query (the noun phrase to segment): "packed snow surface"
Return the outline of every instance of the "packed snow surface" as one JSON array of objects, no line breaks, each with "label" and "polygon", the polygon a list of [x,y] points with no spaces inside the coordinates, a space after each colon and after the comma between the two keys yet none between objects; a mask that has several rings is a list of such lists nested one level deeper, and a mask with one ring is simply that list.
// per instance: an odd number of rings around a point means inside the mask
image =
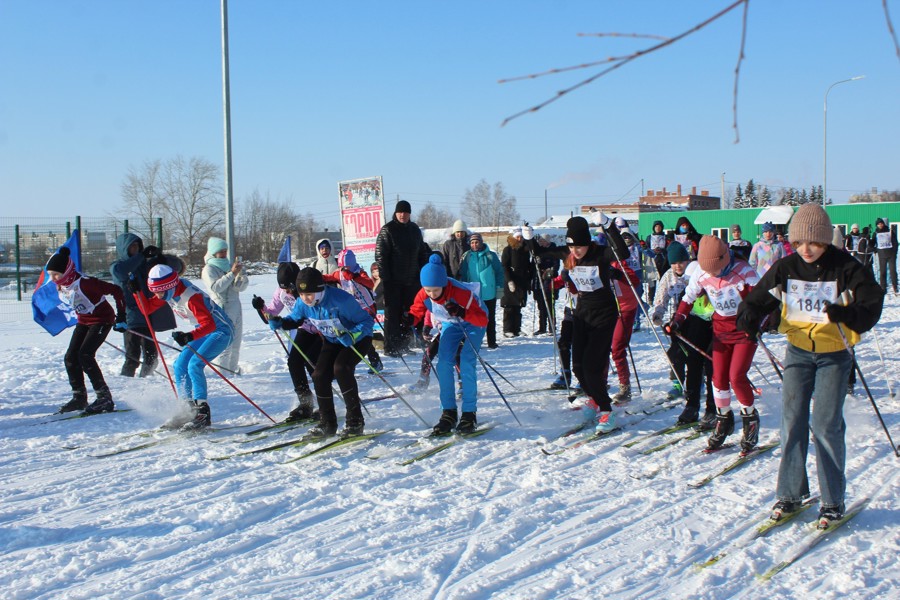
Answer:
[{"label": "packed snow surface", "polygon": [[[555,438],[581,421],[581,413],[561,393],[545,391],[557,370],[551,336],[531,336],[533,303],[525,310],[522,338],[503,339],[498,350],[482,350],[483,357],[511,383],[493,374],[521,425],[480,370],[478,421],[497,426],[482,437],[462,440],[430,458],[404,466],[400,463],[438,442],[420,439],[428,430],[397,397],[368,403],[367,431],[385,431],[377,438],[287,463],[312,447],[296,447],[220,460],[213,459],[301,437],[303,429],[250,437],[244,432],[269,421],[208,369],[213,425],[223,429],[191,437],[154,430],[179,407],[165,376],[131,380],[118,375],[123,355],[108,343],[97,353],[118,408],[131,411],[51,422],[47,416],[71,397],[62,362],[70,331],[52,338],[23,314],[0,325],[2,399],[0,425],[0,593],[3,598],[314,598],[441,599],[808,598],[879,599],[900,597],[900,487],[897,460],[861,384],[846,403],[848,504],[870,497],[870,504],[854,519],[767,582],[757,577],[791,555],[809,533],[816,508],[763,538],[748,540],[747,532],[765,518],[772,504],[780,452],[777,448],[698,489],[688,486],[737,458],[737,448],[704,455],[705,437],[684,441],[647,455],[640,452],[674,437],[658,437],[630,447],[622,445],[675,422],[680,406],[655,411],[669,386],[665,358],[646,323],[631,343],[643,394],[618,411],[623,430],[553,457],[540,452],[562,446]],[[275,275],[256,275],[244,295],[244,342],[241,355],[242,374],[231,381],[275,419],[282,419],[295,403],[281,344],[250,307],[251,294],[270,297]],[[888,392],[898,388],[900,300],[890,296],[876,334],[884,354],[885,371],[870,333],[858,347],[859,361],[893,440],[900,440],[900,404]],[[777,439],[781,416],[780,384],[761,349],[750,377],[760,387],[761,443]],[[399,390],[416,380],[421,353],[400,360],[385,358],[388,383]],[[439,417],[436,378],[427,392],[403,396],[432,425]],[[363,398],[375,398],[391,391],[361,366],[357,371]],[[96,456],[162,438],[167,443],[103,458]],[[783,357],[785,340],[768,334],[766,343]],[[816,493],[815,450],[811,447],[808,471]],[[704,569],[696,565],[724,551],[726,556]],[[122,336],[113,332],[107,341],[121,348]],[[170,366],[176,351],[163,350]]]}]

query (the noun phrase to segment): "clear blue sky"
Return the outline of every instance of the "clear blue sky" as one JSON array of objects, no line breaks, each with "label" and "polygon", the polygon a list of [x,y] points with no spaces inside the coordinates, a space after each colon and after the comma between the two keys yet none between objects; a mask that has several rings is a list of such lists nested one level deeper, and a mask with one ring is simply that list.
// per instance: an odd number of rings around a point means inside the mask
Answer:
[{"label": "clear blue sky", "polygon": [[[545,99],[596,70],[499,85],[498,79],[625,54],[654,43],[646,39],[577,37],[577,33],[612,32],[675,36],[728,5],[731,1],[585,1],[324,2],[233,0],[229,1],[234,187],[238,201],[256,188],[276,199],[292,199],[298,211],[331,225],[338,224],[337,180],[382,175],[389,207],[398,194],[419,208],[429,201],[458,215],[462,193],[483,178],[504,183],[526,219],[544,215],[544,189],[549,189],[549,213],[565,214],[581,203],[632,201],[644,189],[706,187],[717,195],[723,171],[729,188],[753,178],[759,184],[808,188],[822,183],[824,93],[832,82],[863,74],[866,79],[834,87],[828,98],[828,189],[837,202],[871,187],[900,189],[900,65],[878,0],[751,0],[747,43],[738,96],[740,144],[733,144],[732,88],[741,30],[740,8],[674,46],[642,58],[541,110],[499,127],[504,118]],[[224,163],[219,6],[218,0],[0,0],[0,199],[3,215],[17,217],[121,214],[120,186],[128,169],[149,160],[197,156]],[[900,1],[890,0],[889,7],[900,28]]]}]

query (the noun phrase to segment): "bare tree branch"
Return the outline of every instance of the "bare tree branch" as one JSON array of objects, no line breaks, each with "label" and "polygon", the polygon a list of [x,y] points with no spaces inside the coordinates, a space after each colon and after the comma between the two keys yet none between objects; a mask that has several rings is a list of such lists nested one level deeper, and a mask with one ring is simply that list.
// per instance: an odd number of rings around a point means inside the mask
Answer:
[{"label": "bare tree branch", "polygon": [[655,39],[665,41],[669,39],[669,37],[651,34],[627,33],[607,32],[609,33],[578,33],[577,37],[623,37],[638,38]]},{"label": "bare tree branch", "polygon": [[741,42],[740,47],[738,60],[735,69],[733,96],[733,128],[735,132],[735,144],[739,143],[739,133],[737,116],[738,85],[741,65],[745,56],[744,52],[748,18],[749,1],[744,4]]},{"label": "bare tree branch", "polygon": [[891,36],[897,53],[898,59],[900,59],[900,43],[898,43],[898,39],[891,19],[889,13],[887,0],[882,0],[883,7],[888,28],[889,32]]}]

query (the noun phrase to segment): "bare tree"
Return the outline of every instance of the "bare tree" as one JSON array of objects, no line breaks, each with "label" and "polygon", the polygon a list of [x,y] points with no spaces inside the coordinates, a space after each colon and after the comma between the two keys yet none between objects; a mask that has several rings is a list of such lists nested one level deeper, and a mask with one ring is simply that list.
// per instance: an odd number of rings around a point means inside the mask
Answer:
[{"label": "bare tree", "polygon": [[122,197],[128,207],[140,217],[149,235],[150,240],[155,239],[155,219],[162,216],[165,211],[165,203],[160,178],[161,162],[159,159],[145,162],[140,168],[130,167],[121,188]]},{"label": "bare tree", "polygon": [[219,167],[199,157],[194,157],[187,161],[179,156],[165,162],[162,169],[161,179],[166,201],[166,220],[168,224],[167,230],[173,241],[184,249],[184,257],[187,263],[197,265],[201,263],[205,248],[205,240],[223,225],[224,216],[223,192],[220,177]]},{"label": "bare tree", "polygon": [[498,182],[492,186],[483,178],[472,188],[465,191],[462,206],[462,213],[469,226],[478,227],[484,227],[489,226],[497,228],[519,222],[520,216],[516,207],[516,198],[506,193],[502,183]]},{"label": "bare tree", "polygon": [[272,200],[267,192],[264,197],[257,188],[240,205],[236,231],[237,243],[241,253],[246,258],[264,261],[274,261],[288,235],[292,235],[292,250],[302,248],[306,238],[311,238],[318,225],[310,215],[300,216],[291,208],[292,200]]},{"label": "bare tree", "polygon": [[419,227],[427,229],[437,229],[451,226],[455,220],[454,216],[451,212],[439,209],[431,202],[428,202],[422,209],[417,211],[417,215],[415,221]]}]

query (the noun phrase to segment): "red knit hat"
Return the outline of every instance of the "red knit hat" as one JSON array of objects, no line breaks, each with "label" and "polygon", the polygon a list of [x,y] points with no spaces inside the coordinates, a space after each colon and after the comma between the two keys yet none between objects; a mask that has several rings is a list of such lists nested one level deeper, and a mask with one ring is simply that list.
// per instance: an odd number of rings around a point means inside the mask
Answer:
[{"label": "red knit hat", "polygon": [[701,268],[708,273],[715,276],[719,275],[730,262],[730,256],[728,247],[725,242],[716,236],[704,235],[701,239],[697,257],[698,263]]},{"label": "red knit hat", "polygon": [[162,292],[173,289],[177,286],[179,279],[178,275],[168,265],[156,265],[149,271],[147,284],[151,293]]}]

